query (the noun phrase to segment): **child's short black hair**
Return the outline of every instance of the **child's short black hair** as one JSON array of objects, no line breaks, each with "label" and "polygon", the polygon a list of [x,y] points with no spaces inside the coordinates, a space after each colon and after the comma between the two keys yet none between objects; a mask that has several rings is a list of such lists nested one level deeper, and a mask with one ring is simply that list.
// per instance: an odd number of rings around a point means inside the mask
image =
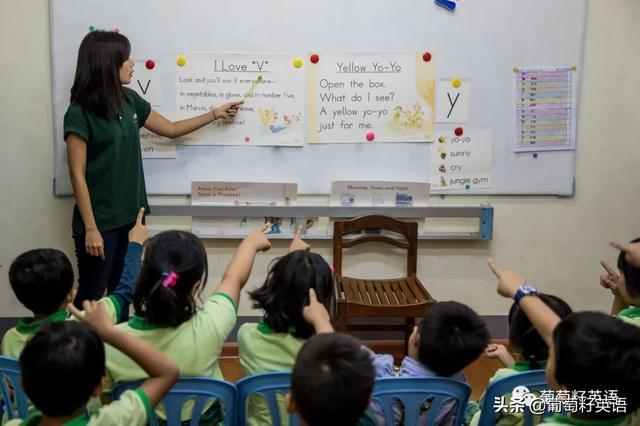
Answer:
[{"label": "child's short black hair", "polygon": [[[529,361],[529,368],[533,370],[542,368],[539,362],[548,360],[548,348],[546,344],[522,309],[514,302],[510,309],[508,318],[510,327],[509,336],[509,340],[513,349],[521,352],[523,361]],[[564,318],[568,315],[572,313],[570,306],[563,300],[555,296],[541,293],[537,296],[542,301],[557,314],[560,319]]]},{"label": "child's short black hair", "polygon": [[[582,312],[572,314],[563,319],[555,329],[553,335],[555,359],[555,380],[571,391],[585,391],[588,395],[591,390],[614,390],[618,392],[618,396],[626,398],[627,414],[635,411],[640,405],[639,387],[640,383],[640,327],[626,323],[618,318],[598,312]],[[594,411],[589,417],[594,419],[619,417],[622,413],[598,413]]]},{"label": "child's short black hair", "polygon": [[300,415],[308,425],[339,426],[355,425],[368,406],[374,383],[374,372],[370,356],[355,338],[340,333],[314,335],[304,345],[298,354],[292,372],[292,397]]},{"label": "child's short black hair", "polygon": [[105,352],[103,343],[96,333],[88,326],[74,321],[61,321],[47,324],[27,343],[19,358],[23,388],[35,407],[48,417],[69,416],[86,404],[95,388],[100,385],[105,372]]},{"label": "child's short black hair", "polygon": [[9,280],[12,288],[18,300],[28,309],[37,315],[49,315],[58,311],[72,289],[74,280],[74,274],[70,261],[64,253],[55,249],[34,249],[21,254],[11,264],[9,272]]},{"label": "child's short black hair", "polygon": [[420,333],[420,342],[418,350],[418,361],[440,376],[447,377],[459,372],[477,358],[485,349],[489,341],[490,337],[486,324],[470,307],[458,302],[448,301],[438,303],[431,306],[419,325]]},{"label": "child's short black hair", "polygon": [[[196,311],[195,293],[200,294],[205,287],[208,277],[208,262],[205,248],[200,239],[191,232],[176,230],[168,230],[160,233],[153,237],[147,245],[133,299],[133,303],[136,315],[146,318],[148,322],[158,326],[177,327],[192,317]],[[198,291],[194,292],[195,285],[199,285]]]},{"label": "child's short black hair", "polygon": [[[626,253],[621,251],[618,257],[617,264],[618,268],[624,276],[627,293],[632,297],[635,298],[640,296],[640,268],[632,265],[626,260]],[[631,243],[635,243],[640,242],[640,237],[631,241]]]},{"label": "child's short black hair", "polygon": [[332,312],[333,292],[333,277],[331,269],[327,262],[318,254],[307,251],[299,250],[290,253],[276,261],[270,268],[267,278],[262,286],[249,293],[253,302],[253,308],[264,310],[264,320],[267,325],[276,332],[290,333],[296,337],[306,339],[314,333],[314,329],[304,318],[302,313],[303,309],[309,302],[308,297],[309,289],[313,288],[319,301],[327,308],[328,312]]}]

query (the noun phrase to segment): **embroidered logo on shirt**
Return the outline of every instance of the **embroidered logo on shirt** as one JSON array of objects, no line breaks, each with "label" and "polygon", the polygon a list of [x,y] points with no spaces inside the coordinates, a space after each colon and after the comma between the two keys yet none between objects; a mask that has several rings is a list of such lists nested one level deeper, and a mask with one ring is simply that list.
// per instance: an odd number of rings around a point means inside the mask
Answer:
[{"label": "embroidered logo on shirt", "polygon": [[136,121],[137,121],[138,117],[137,118],[137,113],[134,113],[133,116],[133,120]]}]

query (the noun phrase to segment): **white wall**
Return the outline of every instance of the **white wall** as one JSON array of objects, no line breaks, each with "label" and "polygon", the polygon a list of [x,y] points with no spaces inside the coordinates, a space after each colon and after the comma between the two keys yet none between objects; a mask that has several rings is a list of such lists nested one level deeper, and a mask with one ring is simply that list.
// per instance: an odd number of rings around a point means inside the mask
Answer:
[{"label": "white wall", "polygon": [[[551,197],[502,197],[480,198],[448,197],[444,202],[450,204],[489,202],[495,206],[494,239],[491,243],[427,241],[421,243],[419,255],[419,276],[436,299],[455,299],[469,304],[484,315],[504,315],[509,303],[495,296],[495,282],[485,266],[486,257],[493,256],[500,264],[523,271],[540,288],[565,298],[577,309],[608,309],[611,297],[598,286],[599,259],[615,260],[616,253],[606,246],[611,239],[624,240],[640,235],[638,220],[640,213],[640,97],[640,57],[635,53],[640,36],[640,3],[636,0],[589,0],[588,8],[585,55],[579,114],[576,196],[566,199]],[[30,248],[50,246],[62,249],[74,259],[70,232],[71,200],[52,197],[53,136],[52,132],[50,50],[48,2],[44,0],[1,0],[0,5],[0,68],[2,72],[0,83],[0,127],[4,139],[0,146],[0,178],[4,188],[0,192],[0,283],[0,317],[24,315],[24,311],[14,301],[7,278],[8,265],[17,254]],[[236,241],[208,241],[211,270],[210,288],[218,280],[230,258]],[[391,264],[379,254],[358,256],[364,263],[354,270],[390,276],[401,266],[399,262]],[[272,258],[285,253],[286,243],[277,241],[271,253],[258,259],[248,286],[252,288],[264,279],[266,267]],[[315,243],[316,250],[330,260],[330,241]],[[244,302],[240,314],[256,315]]]}]

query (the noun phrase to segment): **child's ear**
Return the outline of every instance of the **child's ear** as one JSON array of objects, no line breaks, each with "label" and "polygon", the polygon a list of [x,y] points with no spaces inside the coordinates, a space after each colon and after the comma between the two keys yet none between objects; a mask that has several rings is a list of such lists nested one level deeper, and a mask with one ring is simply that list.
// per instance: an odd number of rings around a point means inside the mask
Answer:
[{"label": "child's ear", "polygon": [[91,393],[91,397],[100,397],[102,393],[105,381],[106,381],[106,377],[102,375],[101,382],[98,386],[95,387]]},{"label": "child's ear", "polygon": [[77,292],[77,288],[74,288],[67,294],[65,306],[73,302],[76,296]]},{"label": "child's ear", "polygon": [[297,413],[297,408],[295,402],[295,401],[292,396],[291,393],[287,393],[286,396],[286,405],[287,411],[289,414],[293,414]]}]

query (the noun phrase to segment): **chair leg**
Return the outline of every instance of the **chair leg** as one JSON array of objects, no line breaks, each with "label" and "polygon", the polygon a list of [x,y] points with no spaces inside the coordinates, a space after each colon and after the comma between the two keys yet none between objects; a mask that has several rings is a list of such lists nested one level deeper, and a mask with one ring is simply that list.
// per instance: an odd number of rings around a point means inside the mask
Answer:
[{"label": "chair leg", "polygon": [[336,327],[336,331],[344,333],[348,332],[347,331],[347,319],[346,310],[344,304],[340,303],[337,304]]},{"label": "chair leg", "polygon": [[415,324],[415,318],[411,317],[409,318],[405,318],[405,326],[404,347],[404,352],[405,356],[408,355],[409,341],[409,339],[413,331]]}]

